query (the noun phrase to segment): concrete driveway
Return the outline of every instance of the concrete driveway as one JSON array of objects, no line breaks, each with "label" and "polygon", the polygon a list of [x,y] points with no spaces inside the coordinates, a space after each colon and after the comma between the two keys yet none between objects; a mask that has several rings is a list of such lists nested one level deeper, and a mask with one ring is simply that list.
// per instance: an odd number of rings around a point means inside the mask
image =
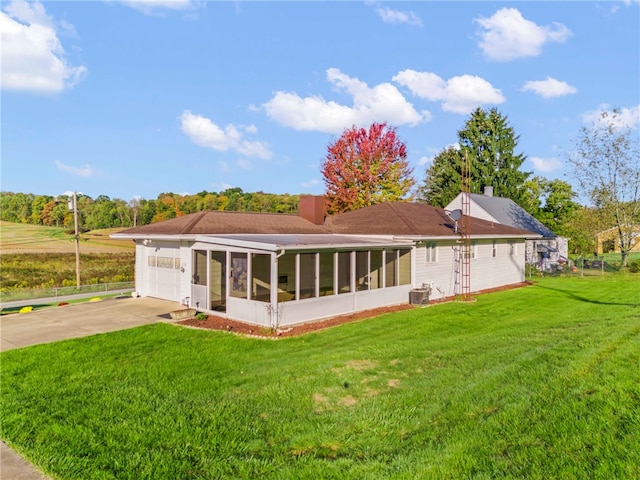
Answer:
[{"label": "concrete driveway", "polygon": [[[5,315],[0,318],[0,334],[1,338],[0,351],[4,351],[39,344],[109,332],[159,322],[172,322],[169,312],[184,308],[180,303],[150,298],[137,298],[127,297],[48,308],[28,313]],[[0,479],[25,480],[43,480],[45,476],[4,443],[0,441]]]},{"label": "concrete driveway", "polygon": [[58,307],[47,308],[27,313],[0,316],[0,351],[4,351],[33,345],[115,331],[158,322],[172,322],[169,312],[184,308],[180,303],[151,298],[140,298],[125,297],[92,302],[87,302]]}]

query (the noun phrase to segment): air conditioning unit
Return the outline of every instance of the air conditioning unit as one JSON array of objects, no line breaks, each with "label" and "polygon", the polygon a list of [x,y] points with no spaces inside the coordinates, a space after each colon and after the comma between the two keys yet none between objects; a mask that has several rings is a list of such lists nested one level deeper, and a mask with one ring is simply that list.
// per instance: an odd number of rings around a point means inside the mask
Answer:
[{"label": "air conditioning unit", "polygon": [[425,288],[421,288],[419,289],[412,289],[409,293],[409,303],[412,305],[427,305],[429,302],[429,290]]}]

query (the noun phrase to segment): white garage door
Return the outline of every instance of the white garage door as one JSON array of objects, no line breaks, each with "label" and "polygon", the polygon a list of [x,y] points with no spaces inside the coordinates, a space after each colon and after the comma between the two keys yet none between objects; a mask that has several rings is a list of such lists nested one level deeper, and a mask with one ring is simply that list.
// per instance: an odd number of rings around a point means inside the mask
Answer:
[{"label": "white garage door", "polygon": [[165,248],[151,249],[148,255],[147,269],[148,275],[148,295],[152,297],[181,302],[180,295],[180,279],[181,269],[179,248]]}]

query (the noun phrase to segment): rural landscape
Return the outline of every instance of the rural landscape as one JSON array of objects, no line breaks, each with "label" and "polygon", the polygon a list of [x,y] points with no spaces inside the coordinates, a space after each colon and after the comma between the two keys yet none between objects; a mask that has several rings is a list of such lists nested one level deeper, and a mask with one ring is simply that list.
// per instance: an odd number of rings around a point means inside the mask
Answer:
[{"label": "rural landscape", "polygon": [[[628,197],[639,171],[621,166],[618,158],[592,151],[583,157],[613,164],[622,181],[603,198],[603,184],[581,185],[594,204],[580,206],[569,182],[536,178],[529,182],[512,150],[495,154],[512,160],[496,171],[482,154],[475,153],[472,172],[461,171],[463,161],[484,138],[470,139],[470,148],[444,150],[427,172],[424,184],[411,196],[413,181],[394,129],[376,123],[368,130],[348,130],[329,148],[323,171],[328,187],[325,196],[327,213],[346,212],[387,201],[445,203],[457,192],[468,195],[487,183],[530,210],[530,214],[570,239],[571,251],[551,271],[521,258],[521,286],[413,307],[361,315],[280,338],[223,329],[206,328],[208,315],[201,312],[188,323],[158,324],[2,352],[1,439],[50,478],[212,479],[217,478],[574,478],[631,479],[640,476],[640,267],[635,223],[622,222],[623,218],[638,220],[638,197]],[[2,192],[2,298],[30,289],[73,286],[76,279],[76,238],[84,284],[134,281],[134,242],[113,239],[110,235],[138,223],[159,223],[158,208],[173,219],[212,207],[206,201],[235,195],[234,208],[282,214],[297,213],[285,203],[297,197],[235,191],[184,196],[163,194],[145,206],[156,208],[154,215],[137,217],[141,204],[84,196],[79,230],[64,198]],[[487,121],[509,139],[514,135],[497,112],[476,111],[469,121]],[[387,173],[369,184],[364,173],[382,158]],[[361,177],[356,183],[360,196],[341,180],[349,169]],[[498,179],[508,174],[521,183],[515,190],[504,190]],[[603,147],[611,139],[596,129],[594,135]],[[57,225],[48,225],[56,208],[62,213]],[[603,240],[596,235],[607,226],[613,234]],[[37,304],[42,312],[63,304]],[[382,157],[367,155],[372,148],[386,152]],[[8,308],[3,318],[23,315]]]},{"label": "rural landscape", "polygon": [[603,2],[334,2],[218,2],[194,0],[111,0],[88,2],[9,0],[1,5],[2,175],[0,203],[0,478],[28,480],[169,480],[270,479],[277,480],[640,479],[640,33],[639,0]]},{"label": "rural landscape", "polygon": [[[473,303],[449,302],[384,314],[297,336],[271,340],[219,331],[160,324],[2,353],[2,439],[52,478],[210,478],[637,478],[640,473],[640,411],[640,276],[620,266],[620,254],[611,254],[609,269],[577,270],[554,276],[533,276],[523,288],[475,296]],[[59,228],[3,222],[2,229],[3,274],[20,278],[74,278],[73,236]],[[97,230],[81,243],[83,267],[100,282],[133,274],[133,244],[109,239],[110,230]],[[632,252],[631,264],[640,258]]]}]

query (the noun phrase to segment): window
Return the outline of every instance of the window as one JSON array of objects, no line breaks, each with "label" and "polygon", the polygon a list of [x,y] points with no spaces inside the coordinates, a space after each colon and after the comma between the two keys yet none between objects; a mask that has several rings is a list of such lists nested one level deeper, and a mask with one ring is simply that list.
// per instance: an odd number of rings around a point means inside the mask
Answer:
[{"label": "window", "polygon": [[473,242],[469,245],[462,245],[462,251],[465,259],[473,259],[477,258],[477,242]]},{"label": "window", "polygon": [[302,253],[298,256],[300,257],[299,264],[300,287],[299,296],[300,299],[316,297],[316,261],[317,255],[314,253]]},{"label": "window", "polygon": [[492,257],[495,258],[497,257],[497,241],[495,240],[493,240],[492,247]]},{"label": "window", "polygon": [[296,253],[286,253],[278,259],[278,302],[282,302],[295,300],[296,288]]},{"label": "window", "polygon": [[207,252],[203,250],[194,250],[194,257],[193,266],[194,270],[193,275],[193,284],[198,285],[207,285]]},{"label": "window", "polygon": [[382,250],[374,250],[370,252],[370,289],[382,288],[383,284],[383,271]]},{"label": "window", "polygon": [[399,285],[406,285],[411,283],[411,249],[399,249]]},{"label": "window", "polygon": [[271,283],[271,256],[267,254],[251,254],[251,268],[252,280],[251,299],[266,302],[270,302]]},{"label": "window", "polygon": [[389,287],[396,286],[398,277],[397,274],[397,250],[385,250],[385,287]]},{"label": "window", "polygon": [[369,290],[369,251],[356,251],[356,289],[360,291]]},{"label": "window", "polygon": [[149,256],[148,259],[148,266],[152,267],[156,267],[157,265],[157,257],[155,256]]},{"label": "window", "polygon": [[338,252],[338,294],[351,292],[351,252]]},{"label": "window", "polygon": [[174,269],[174,258],[172,257],[159,257],[161,256],[157,257],[157,267],[162,268]]},{"label": "window", "polygon": [[437,250],[436,243],[427,243],[425,246],[425,261],[428,263],[433,263],[437,261]]},{"label": "window", "polygon": [[319,296],[334,295],[334,252],[321,252],[319,255]]},{"label": "window", "polygon": [[514,241],[510,241],[509,244],[509,254],[510,256],[514,256],[517,255],[517,243]]},{"label": "window", "polygon": [[247,266],[248,268],[247,259],[247,254],[245,253],[231,252],[231,289],[230,296],[238,298],[247,298],[247,285],[248,275]]}]

